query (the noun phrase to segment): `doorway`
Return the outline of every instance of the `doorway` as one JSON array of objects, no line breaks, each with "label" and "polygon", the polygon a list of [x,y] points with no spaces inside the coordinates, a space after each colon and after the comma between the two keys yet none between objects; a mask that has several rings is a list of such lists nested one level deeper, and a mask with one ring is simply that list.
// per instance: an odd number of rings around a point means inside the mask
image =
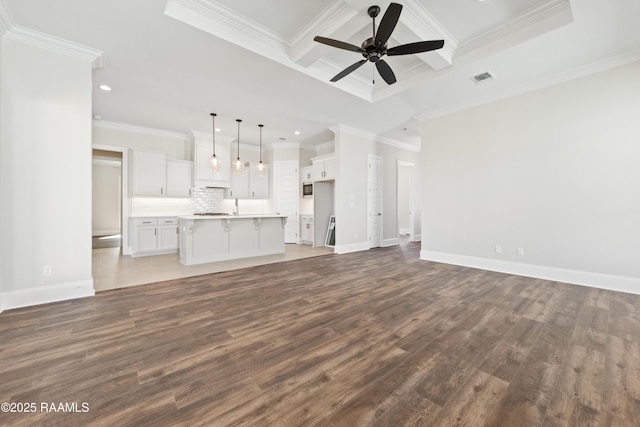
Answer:
[{"label": "doorway", "polygon": [[415,241],[414,208],[415,204],[414,193],[414,164],[402,161],[397,161],[397,229],[399,242]]},{"label": "doorway", "polygon": [[121,253],[125,255],[131,253],[127,250],[128,234],[127,220],[128,214],[127,177],[127,148],[95,145],[92,148],[92,249],[119,248]]},{"label": "doorway", "polygon": [[92,249],[121,247],[122,219],[121,213],[122,209],[122,153],[95,149],[92,152]]}]

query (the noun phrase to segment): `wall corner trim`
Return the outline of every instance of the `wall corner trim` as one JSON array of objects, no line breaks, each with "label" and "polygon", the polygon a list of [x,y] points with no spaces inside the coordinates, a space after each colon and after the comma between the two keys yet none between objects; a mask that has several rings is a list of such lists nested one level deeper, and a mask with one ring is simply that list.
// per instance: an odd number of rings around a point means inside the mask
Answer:
[{"label": "wall corner trim", "polygon": [[437,262],[462,266],[503,273],[554,281],[626,293],[640,294],[640,278],[609,275],[584,271],[566,269],[554,267],[511,262],[440,252],[434,251],[420,250],[420,260]]}]

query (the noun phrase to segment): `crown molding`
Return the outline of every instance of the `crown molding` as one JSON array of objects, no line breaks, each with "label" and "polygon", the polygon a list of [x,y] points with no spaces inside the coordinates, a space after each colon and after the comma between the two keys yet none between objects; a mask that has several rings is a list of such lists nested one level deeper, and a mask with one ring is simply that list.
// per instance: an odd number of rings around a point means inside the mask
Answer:
[{"label": "crown molding", "polygon": [[0,38],[2,38],[9,30],[15,26],[15,21],[10,11],[3,0],[0,0]]},{"label": "crown molding", "polygon": [[318,45],[313,39],[315,35],[322,34],[332,34],[358,15],[358,11],[353,8],[341,0],[336,0],[322,11],[318,17],[306,25],[303,30],[296,35],[292,40],[287,42],[289,49],[289,55],[295,63],[303,56]]},{"label": "crown molding", "polygon": [[187,135],[179,133],[167,131],[121,123],[101,120],[92,120],[92,125],[95,127],[111,130],[142,134],[152,136],[170,138],[182,141],[184,141]]},{"label": "crown molding", "polygon": [[261,55],[271,57],[280,63],[283,59],[285,49],[289,43],[279,35],[260,24],[255,22],[216,2],[205,0],[168,0],[165,9],[165,15],[183,22]]},{"label": "crown molding", "polygon": [[420,114],[412,117],[420,121],[425,121],[457,112],[484,105],[514,96],[519,95],[561,83],[573,80],[634,62],[640,60],[640,48],[636,50],[613,56],[606,59],[578,67],[570,70],[537,80],[533,82],[513,88],[504,90],[500,92],[464,103]]},{"label": "crown molding", "polygon": [[[528,30],[539,32],[541,28],[548,32],[549,28],[543,28],[542,24],[555,18],[562,17],[566,18],[562,20],[564,24],[572,22],[572,12],[569,0],[548,0],[545,2],[534,6],[502,25],[496,27],[460,44],[458,54],[461,55],[473,51],[482,49],[494,43],[499,42],[503,43],[508,40],[510,45],[518,43],[518,39],[514,37],[517,33],[524,32]],[[555,22],[554,27],[559,26]]]},{"label": "crown molding", "polygon": [[339,125],[331,127],[330,126],[330,130],[335,133],[342,131],[361,137],[372,140],[376,142],[402,149],[414,152],[420,152],[420,147],[419,147],[389,138],[381,136],[375,134],[351,127],[345,125],[339,124]]},{"label": "crown molding", "polygon": [[[405,82],[399,81],[389,91],[385,88],[376,91],[374,100],[374,88],[369,79],[354,75],[335,83],[329,81],[331,77],[341,71],[345,67],[321,58],[306,66],[296,63],[313,49],[319,49],[320,45],[312,40],[312,34],[325,33],[330,35],[358,16],[360,12],[342,0],[336,0],[329,5],[319,17],[315,19],[290,41],[280,35],[220,4],[211,0],[168,0],[164,11],[165,15],[187,24],[321,81],[369,102],[374,101],[405,90],[412,86]],[[423,25],[426,20],[431,26],[429,31],[446,32],[439,23],[426,12],[414,11],[413,15],[421,17],[408,27],[415,33],[417,26]],[[450,64],[446,57],[452,54],[448,49],[438,63]],[[420,75],[424,76],[429,67],[424,66]],[[413,68],[409,73],[413,74],[420,69]]]},{"label": "crown molding", "polygon": [[5,34],[5,38],[11,40],[19,42],[71,57],[94,64],[100,64],[103,52],[80,44],[17,25],[15,25]]}]

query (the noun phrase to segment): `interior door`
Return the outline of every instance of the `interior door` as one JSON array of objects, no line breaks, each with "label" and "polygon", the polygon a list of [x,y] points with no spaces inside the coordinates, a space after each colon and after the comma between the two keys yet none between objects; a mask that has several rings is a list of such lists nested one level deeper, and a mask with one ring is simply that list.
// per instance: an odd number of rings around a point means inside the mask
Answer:
[{"label": "interior door", "polygon": [[368,234],[369,248],[379,247],[382,246],[382,182],[381,169],[382,159],[377,156],[369,155],[368,162]]},{"label": "interior door", "polygon": [[275,209],[277,214],[287,216],[287,221],[285,225],[285,243],[297,243],[298,225],[298,208],[299,196],[298,189],[299,185],[298,165],[298,161],[283,161],[281,162],[274,162],[273,166]]}]

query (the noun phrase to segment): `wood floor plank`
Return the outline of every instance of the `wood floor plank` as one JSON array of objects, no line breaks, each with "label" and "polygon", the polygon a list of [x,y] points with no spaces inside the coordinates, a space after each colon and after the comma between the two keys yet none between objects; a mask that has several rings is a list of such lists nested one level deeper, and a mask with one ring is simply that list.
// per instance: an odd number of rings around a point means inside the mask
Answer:
[{"label": "wood floor plank", "polygon": [[601,393],[604,387],[604,353],[577,345],[572,345],[561,371],[559,380],[551,402],[547,410],[544,425],[554,426],[565,425],[597,426],[604,425],[605,415],[603,401],[604,397]]},{"label": "wood floor plank", "polygon": [[640,360],[638,356],[640,352],[640,344],[636,342],[626,341],[616,336],[609,336],[605,356],[605,369],[602,393],[604,401],[604,408],[606,412],[606,425],[633,426],[640,425],[640,384],[637,380],[640,376]]},{"label": "wood floor plank", "polygon": [[480,426],[487,425],[492,412],[493,407],[497,404],[507,389],[509,384],[482,371],[478,370],[460,390],[439,412],[433,423],[434,425],[447,426]]},{"label": "wood floor plank", "polygon": [[533,344],[538,337],[544,325],[539,322],[525,318],[521,318],[512,329],[509,330],[504,337],[492,350],[487,356],[480,367],[482,370],[505,381],[510,382],[513,378],[528,356]]},{"label": "wood floor plank", "polygon": [[0,400],[6,402],[89,402],[89,413],[0,413],[0,425],[239,426],[435,426],[466,425],[509,426],[640,425],[640,296],[419,260],[420,243],[340,255],[329,255],[101,292],[93,297],[7,311],[0,314]]}]

